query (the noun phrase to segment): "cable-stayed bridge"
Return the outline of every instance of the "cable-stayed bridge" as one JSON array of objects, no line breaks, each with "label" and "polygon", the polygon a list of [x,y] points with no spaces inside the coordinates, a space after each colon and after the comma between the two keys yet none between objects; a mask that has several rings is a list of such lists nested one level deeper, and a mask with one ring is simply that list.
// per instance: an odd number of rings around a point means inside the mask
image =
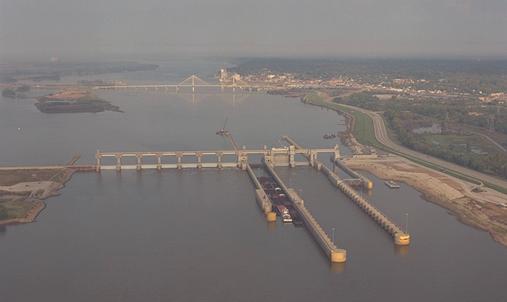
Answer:
[{"label": "cable-stayed bridge", "polygon": [[94,86],[93,89],[127,89],[131,88],[152,89],[158,89],[162,88],[171,89],[175,89],[176,92],[183,88],[190,88],[192,92],[195,92],[197,88],[203,87],[220,88],[221,90],[228,89],[232,89],[232,91],[236,91],[236,89],[247,90],[263,90],[268,89],[275,88],[275,86],[263,84],[251,84],[239,79],[232,77],[231,82],[225,83],[210,83],[202,79],[195,75],[191,75],[179,83],[175,84],[143,84],[121,85],[108,85]]}]

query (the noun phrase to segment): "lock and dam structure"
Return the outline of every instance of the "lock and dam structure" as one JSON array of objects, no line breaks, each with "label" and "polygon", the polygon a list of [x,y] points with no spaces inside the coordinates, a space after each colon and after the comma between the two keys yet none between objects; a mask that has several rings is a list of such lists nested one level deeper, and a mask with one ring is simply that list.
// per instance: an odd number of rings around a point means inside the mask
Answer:
[{"label": "lock and dam structure", "polygon": [[[239,148],[231,135],[230,138],[234,150],[167,151],[153,152],[109,152],[97,151],[95,168],[96,172],[111,170],[119,172],[123,170],[134,170],[141,171],[147,169],[163,170],[168,169],[200,169],[213,168],[217,169],[236,168],[246,171],[254,184],[256,199],[268,222],[276,221],[276,215],[273,211],[272,202],[260,183],[249,162],[249,158],[254,157],[260,158],[265,171],[273,178],[292,203],[312,236],[333,263],[346,262],[346,249],[337,247],[310,212],[295,189],[288,187],[275,171],[275,167],[286,167],[309,166],[314,168],[323,173],[331,182],[335,186],[393,238],[394,244],[399,245],[410,245],[410,235],[358,193],[352,186],[360,185],[371,190],[373,184],[370,180],[347,167],[341,161],[341,155],[338,146],[331,148],[306,148],[301,146],[288,136],[282,137],[289,145],[284,147],[253,149]],[[344,180],[317,159],[320,154],[326,154],[331,155],[331,162],[353,178]]]},{"label": "lock and dam structure", "polygon": [[[307,166],[312,167],[324,174],[329,180],[336,187],[393,238],[394,244],[402,246],[410,244],[410,235],[358,193],[352,186],[362,186],[370,190],[373,184],[370,180],[345,166],[341,161],[341,155],[338,146],[331,148],[306,148],[301,146],[288,136],[283,137],[289,146],[273,148],[265,147],[258,149],[239,148],[230,134],[226,134],[234,148],[233,150],[162,151],[155,152],[151,151],[135,152],[129,151],[111,152],[97,151],[95,155],[96,165],[75,165],[75,160],[70,164],[57,166],[0,167],[0,170],[41,169],[54,169],[65,168],[80,172],[122,171],[127,170],[141,171],[152,169],[158,170],[175,169],[219,169],[236,168],[246,171],[253,183],[257,202],[268,222],[276,222],[277,216],[273,209],[273,204],[257,177],[249,162],[249,158],[257,158],[261,160],[261,165],[287,197],[312,236],[332,263],[344,263],[348,257],[345,248],[338,248],[335,243],[323,229],[305,205],[304,201],[294,188],[288,187],[276,172],[276,167],[290,167]],[[342,179],[331,169],[317,159],[320,154],[329,154],[332,164],[342,169],[352,179]]]}]

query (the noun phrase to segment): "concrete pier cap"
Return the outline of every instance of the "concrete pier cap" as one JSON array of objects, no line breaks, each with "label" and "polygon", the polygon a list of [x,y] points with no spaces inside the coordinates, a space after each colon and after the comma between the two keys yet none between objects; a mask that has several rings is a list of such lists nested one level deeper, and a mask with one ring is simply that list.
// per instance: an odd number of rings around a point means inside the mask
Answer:
[{"label": "concrete pier cap", "polygon": [[335,249],[330,252],[330,259],[332,263],[342,263],[346,262],[346,259],[347,253],[345,249]]},{"label": "concrete pier cap", "polygon": [[373,189],[373,185],[374,186],[372,181],[367,181],[367,189],[369,190]]},{"label": "concrete pier cap", "polygon": [[396,233],[394,237],[395,244],[398,245],[409,245],[410,243],[410,235],[406,233]]}]

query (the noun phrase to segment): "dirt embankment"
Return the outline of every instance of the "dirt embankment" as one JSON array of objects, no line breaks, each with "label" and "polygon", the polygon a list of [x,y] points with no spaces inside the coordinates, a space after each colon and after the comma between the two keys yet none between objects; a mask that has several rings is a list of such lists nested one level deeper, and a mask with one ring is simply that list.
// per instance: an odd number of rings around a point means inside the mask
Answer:
[{"label": "dirt embankment", "polygon": [[489,232],[495,240],[507,247],[507,195],[482,187],[483,192],[473,192],[475,185],[468,183],[447,175],[415,164],[403,158],[396,156],[389,156],[376,159],[370,159],[351,158],[344,161],[350,168],[367,171],[381,178],[388,180],[394,180],[405,183],[422,193],[424,198],[447,209],[462,222]]},{"label": "dirt embankment", "polygon": [[0,225],[16,224],[33,222],[41,211],[45,208],[44,200],[52,196],[57,195],[59,191],[70,178],[75,171],[71,169],[63,169],[45,170],[35,169],[33,170],[18,170],[0,171]]},{"label": "dirt embankment", "polygon": [[[424,198],[447,209],[462,222],[472,226],[489,232],[494,239],[507,247],[507,195],[498,192],[487,188],[482,188],[475,190],[476,185],[458,179],[448,175],[419,165],[399,156],[378,156],[375,150],[359,143],[353,135],[353,130],[355,126],[355,118],[350,114],[336,110],[345,116],[347,120],[347,129],[342,135],[342,140],[351,150],[354,157],[344,161],[350,168],[367,171],[383,179],[403,182],[421,192]],[[317,106],[324,106],[332,100],[331,96],[323,94],[323,100],[310,103]]]}]

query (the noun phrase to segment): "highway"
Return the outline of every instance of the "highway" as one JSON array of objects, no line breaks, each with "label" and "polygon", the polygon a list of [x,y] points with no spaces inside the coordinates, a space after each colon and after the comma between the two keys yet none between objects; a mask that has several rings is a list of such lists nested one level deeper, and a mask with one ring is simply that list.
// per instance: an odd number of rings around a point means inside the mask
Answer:
[{"label": "highway", "polygon": [[377,140],[385,146],[398,152],[430,163],[453,172],[461,174],[496,186],[501,187],[507,190],[507,181],[490,175],[486,174],[440,159],[413,150],[400,145],[392,141],[389,136],[383,119],[379,113],[352,106],[341,104],[340,105],[363,113],[367,115],[372,119],[374,127],[374,133]]}]

